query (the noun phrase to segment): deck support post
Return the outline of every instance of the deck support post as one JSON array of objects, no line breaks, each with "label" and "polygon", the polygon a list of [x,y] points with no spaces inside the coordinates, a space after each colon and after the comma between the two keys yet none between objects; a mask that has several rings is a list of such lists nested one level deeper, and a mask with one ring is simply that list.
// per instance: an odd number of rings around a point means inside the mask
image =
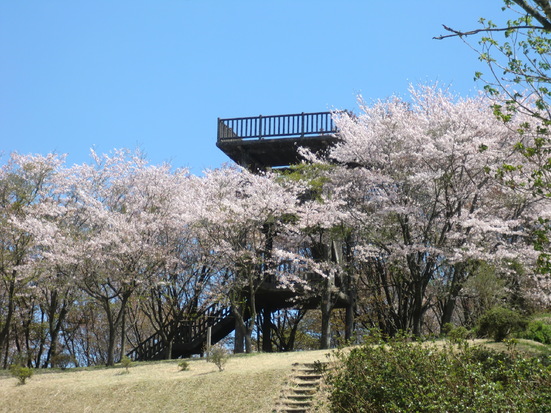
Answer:
[{"label": "deck support post", "polygon": [[262,335],[262,351],[268,353],[273,352],[272,345],[272,339],[271,335],[272,331],[272,319],[271,321],[272,309],[269,307],[264,307],[262,311],[263,312]]},{"label": "deck support post", "polygon": [[210,355],[212,342],[212,326],[208,326],[210,327],[207,327],[206,344],[205,348],[207,356],[207,361],[209,356]]}]

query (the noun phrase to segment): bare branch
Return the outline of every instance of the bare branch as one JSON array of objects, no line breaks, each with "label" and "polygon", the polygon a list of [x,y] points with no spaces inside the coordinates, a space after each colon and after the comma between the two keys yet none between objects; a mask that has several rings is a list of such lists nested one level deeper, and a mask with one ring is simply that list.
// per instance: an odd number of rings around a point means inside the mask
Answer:
[{"label": "bare branch", "polygon": [[445,28],[444,29],[452,33],[453,34],[437,36],[433,37],[433,39],[440,40],[451,37],[459,37],[468,36],[476,34],[483,32],[498,32],[510,30],[523,29],[533,29],[546,30],[545,27],[541,26],[523,25],[525,26],[514,26],[503,28],[483,28],[465,32],[459,31],[451,28],[445,25],[441,25]]}]

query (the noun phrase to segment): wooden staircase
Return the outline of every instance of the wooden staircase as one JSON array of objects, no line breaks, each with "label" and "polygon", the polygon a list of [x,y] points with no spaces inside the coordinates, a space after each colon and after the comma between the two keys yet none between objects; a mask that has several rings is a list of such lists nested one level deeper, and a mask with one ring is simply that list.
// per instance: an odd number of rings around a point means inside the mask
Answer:
[{"label": "wooden staircase", "polygon": [[[168,325],[167,330],[175,329],[176,333],[172,340],[172,349],[170,358],[190,357],[193,354],[202,354],[207,338],[207,329],[211,326],[211,344],[215,344],[235,329],[235,320],[229,307],[223,307],[215,303],[191,319],[180,321],[175,328],[175,321]],[[136,361],[157,360],[166,359],[168,348],[170,344],[163,339],[161,334],[157,332],[146,339],[127,354],[130,359]]]},{"label": "wooden staircase", "polygon": [[[218,303],[214,303],[203,311],[191,318],[181,321],[172,320],[162,330],[166,335],[170,332],[174,332],[171,342],[162,336],[160,331],[152,335],[126,354],[130,359],[136,361],[160,360],[171,358],[189,357],[193,354],[202,354],[207,338],[207,329],[211,326],[211,345],[216,343],[232,332],[235,328],[235,319],[231,312],[231,308],[222,306]],[[277,288],[276,284],[265,282],[263,287],[257,294],[257,300],[269,305],[272,311],[291,306],[290,298],[296,295],[294,291]],[[246,322],[250,316],[246,313],[244,317]],[[168,351],[171,343],[171,353],[169,358]]]},{"label": "wooden staircase", "polygon": [[315,407],[314,402],[322,381],[323,370],[326,366],[326,363],[307,363],[303,364],[295,363],[293,367],[292,375],[286,387],[282,391],[281,397],[276,408],[272,412],[291,413],[306,413]]}]

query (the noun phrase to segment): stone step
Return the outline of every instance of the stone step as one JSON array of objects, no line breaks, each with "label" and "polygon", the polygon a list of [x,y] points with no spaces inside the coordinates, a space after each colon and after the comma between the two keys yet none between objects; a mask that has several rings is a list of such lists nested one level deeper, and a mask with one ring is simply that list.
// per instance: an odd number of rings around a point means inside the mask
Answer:
[{"label": "stone step", "polygon": [[303,375],[321,375],[319,371],[311,370],[294,370],[293,372],[294,374]]},{"label": "stone step", "polygon": [[291,392],[296,395],[305,395],[312,396],[316,393],[317,389],[316,387],[311,387],[309,388],[304,387],[300,388],[294,388],[290,389]]},{"label": "stone step", "polygon": [[319,384],[321,380],[320,378],[310,380],[306,379],[298,378],[293,378],[291,382],[291,384],[294,384],[300,386],[306,386],[311,385],[315,386]]},{"label": "stone step", "polygon": [[318,370],[321,368],[324,368],[328,366],[330,364],[327,362],[319,362],[317,363],[306,363],[299,365],[299,366],[303,368],[307,368],[311,369]]},{"label": "stone step", "polygon": [[287,389],[283,390],[280,402],[278,404],[277,412],[302,412],[307,413],[313,404],[315,395],[319,389],[322,379],[322,375],[320,371],[320,363],[312,363],[304,364],[294,363],[291,377],[288,382]]},{"label": "stone step", "polygon": [[295,378],[301,380],[308,381],[312,381],[319,380],[323,377],[321,375],[317,374],[313,374],[309,375],[299,374],[300,375],[295,375]]},{"label": "stone step", "polygon": [[321,372],[319,369],[311,368],[297,368],[292,371],[297,372],[303,372],[307,374],[321,374]]},{"label": "stone step", "polygon": [[309,401],[288,401],[290,400],[286,401],[283,404],[288,407],[292,407],[307,408],[311,406],[311,402]]},{"label": "stone step", "polygon": [[296,395],[292,394],[287,396],[287,400],[300,401],[309,401],[313,400],[313,394],[307,395],[301,395],[303,394]]},{"label": "stone step", "polygon": [[292,381],[291,384],[292,387],[297,387],[303,389],[317,389],[320,383],[318,380],[317,382],[311,381]]}]

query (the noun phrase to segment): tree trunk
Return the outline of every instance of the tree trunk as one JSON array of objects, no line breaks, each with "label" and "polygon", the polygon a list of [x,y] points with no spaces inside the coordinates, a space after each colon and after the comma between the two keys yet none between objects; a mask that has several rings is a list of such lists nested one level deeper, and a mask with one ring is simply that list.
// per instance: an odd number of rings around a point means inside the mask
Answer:
[{"label": "tree trunk", "polygon": [[165,359],[168,360],[172,359],[172,351],[174,340],[173,338],[170,338],[168,341],[165,352]]},{"label": "tree trunk", "polygon": [[353,339],[355,328],[355,316],[357,308],[357,299],[358,277],[357,273],[353,270],[353,240],[350,234],[345,238],[345,252],[344,256],[346,268],[346,292],[348,297],[348,301],[346,309],[345,322],[345,340],[348,344]]},{"label": "tree trunk", "polygon": [[108,331],[109,329],[108,343],[107,354],[107,358],[106,365],[109,366],[114,366],[114,356],[116,337],[116,328],[112,325],[110,325]]},{"label": "tree trunk", "polygon": [[125,358],[126,352],[126,311],[124,306],[121,310],[122,314],[121,327],[121,335],[120,352],[120,356],[119,360],[122,360],[124,356]]},{"label": "tree trunk", "polygon": [[114,355],[116,336],[116,327],[115,323],[109,302],[109,299],[105,298],[103,304],[103,306],[106,313],[108,324],[108,342],[107,355],[106,366],[114,366]]},{"label": "tree trunk", "polygon": [[235,327],[234,340],[234,353],[237,354],[244,353],[245,349],[244,345],[245,329],[243,324],[238,322],[237,317],[236,319]]},{"label": "tree trunk", "polygon": [[53,368],[52,359],[56,356],[57,350],[57,341],[60,329],[61,329],[62,323],[67,313],[67,304],[65,300],[59,312],[59,315],[56,322],[56,314],[58,307],[58,303],[59,303],[57,290],[53,290],[50,295],[49,304],[47,307],[47,312],[50,341],[50,347],[47,354],[46,359],[43,364],[44,369],[50,364]]},{"label": "tree trunk", "polygon": [[444,325],[451,323],[454,310],[455,310],[456,298],[454,297],[447,297],[445,300],[442,310],[442,314],[440,322],[440,332],[442,335]]},{"label": "tree trunk", "polygon": [[252,334],[247,333],[246,335],[245,333],[245,352],[248,354],[252,353],[253,349],[252,342]]},{"label": "tree trunk", "polygon": [[[329,349],[330,345],[331,331],[330,318],[332,310],[331,293],[329,290],[329,286],[326,286],[325,291],[322,292],[321,309],[321,328],[320,349]],[[325,284],[328,284],[327,279]]]},{"label": "tree trunk", "polygon": [[120,317],[114,317],[108,299],[105,299],[103,305],[106,312],[108,323],[108,340],[107,357],[106,366],[113,366],[115,362],[115,354],[114,354],[116,346],[117,331],[120,323]]},{"label": "tree trunk", "polygon": [[[7,313],[2,330],[0,332],[0,351],[5,351],[4,355],[3,368],[6,369],[8,368],[8,355],[11,321],[14,311],[15,281],[10,280],[9,284],[8,293],[8,309]],[[13,272],[14,280],[16,274]]]},{"label": "tree trunk", "polygon": [[350,297],[350,303],[346,306],[345,323],[345,340],[348,344],[352,339],[354,334],[355,328],[355,319],[356,305],[355,298]]},{"label": "tree trunk", "polygon": [[246,310],[250,313],[248,325],[245,322],[243,317],[243,323],[245,330],[245,352],[249,354],[253,352],[253,347],[252,334],[254,330],[256,317],[257,316],[255,308],[255,302],[254,291],[250,300],[250,305],[247,306],[250,307]]},{"label": "tree trunk", "polygon": [[[450,289],[444,300],[444,303],[442,309],[443,313],[440,322],[441,334],[444,324],[451,323],[456,304],[457,299],[462,291],[464,282],[469,274],[468,265],[459,263],[454,266],[452,276]],[[471,274],[474,268],[471,265]]]},{"label": "tree trunk", "polygon": [[412,312],[411,316],[412,324],[412,332],[414,336],[419,337],[421,333],[423,314],[423,292],[421,286],[416,285],[415,290],[414,297],[412,305]]}]

